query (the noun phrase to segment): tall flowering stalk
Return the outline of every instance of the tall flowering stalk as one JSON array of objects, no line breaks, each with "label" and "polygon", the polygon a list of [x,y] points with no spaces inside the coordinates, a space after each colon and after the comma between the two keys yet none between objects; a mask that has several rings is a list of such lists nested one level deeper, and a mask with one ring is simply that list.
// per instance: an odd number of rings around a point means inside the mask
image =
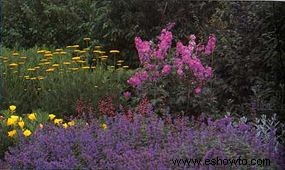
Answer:
[{"label": "tall flowering stalk", "polygon": [[210,35],[207,44],[197,44],[195,35],[190,35],[188,44],[184,44],[180,41],[177,42],[175,48],[171,48],[172,46],[173,36],[171,30],[174,24],[170,24],[167,28],[163,29],[158,37],[157,36],[158,41],[157,45],[150,41],[143,40],[139,37],[135,37],[135,43],[139,58],[141,67],[135,74],[128,79],[128,84],[137,90],[139,96],[151,95],[154,99],[162,95],[155,93],[162,89],[167,92],[170,100],[174,97],[171,93],[176,90],[168,87],[171,86],[176,86],[172,88],[181,89],[180,87],[187,89],[185,93],[186,97],[185,103],[189,103],[192,95],[196,95],[202,92],[204,86],[208,80],[212,78],[213,74],[213,69],[201,62],[200,57],[209,55],[213,53],[216,45],[216,39],[215,35]]}]

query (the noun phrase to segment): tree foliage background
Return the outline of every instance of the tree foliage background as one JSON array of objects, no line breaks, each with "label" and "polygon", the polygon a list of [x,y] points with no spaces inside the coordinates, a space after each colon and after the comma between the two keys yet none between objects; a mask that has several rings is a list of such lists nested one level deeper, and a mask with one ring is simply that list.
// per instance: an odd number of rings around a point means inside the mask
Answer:
[{"label": "tree foliage background", "polygon": [[140,36],[145,39],[153,39],[168,22],[176,22],[174,30],[175,38],[187,40],[188,34],[193,33],[203,40],[211,33],[217,34],[218,46],[211,63],[215,71],[215,77],[211,84],[211,94],[216,99],[212,106],[214,112],[223,112],[228,111],[238,114],[277,113],[285,119],[285,87],[284,72],[285,59],[284,50],[285,28],[284,23],[285,11],[283,2],[233,2],[166,0],[157,1],[151,0],[144,1],[140,0],[79,0],[71,0],[67,1],[61,0],[3,0],[2,35],[2,45],[13,49],[26,48],[37,46],[44,46],[63,47],[67,45],[81,43],[83,37],[89,37],[93,40],[93,44],[101,44],[107,48],[116,48],[120,49],[127,62],[134,67],[138,66],[137,55],[133,44],[135,36]]}]

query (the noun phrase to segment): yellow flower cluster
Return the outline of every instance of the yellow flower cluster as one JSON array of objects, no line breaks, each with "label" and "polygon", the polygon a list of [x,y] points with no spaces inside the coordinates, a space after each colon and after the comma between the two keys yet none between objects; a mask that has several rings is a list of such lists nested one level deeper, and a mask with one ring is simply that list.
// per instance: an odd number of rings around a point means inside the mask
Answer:
[{"label": "yellow flower cluster", "polygon": [[[38,121],[38,117],[37,113],[33,113],[27,114],[27,116],[23,118],[23,117],[14,114],[15,111],[16,113],[16,107],[15,105],[11,105],[8,110],[9,112],[8,116],[6,116],[6,120],[2,115],[0,120],[3,121],[3,119],[6,123],[6,124],[10,130],[7,132],[7,136],[12,138],[16,136],[19,131],[21,131],[24,136],[27,137],[31,136],[32,134],[31,125],[35,127],[37,126],[43,129],[44,125]],[[48,119],[54,123],[56,125],[58,125],[64,128],[67,128],[75,125],[75,121],[73,120],[68,122],[64,122],[63,119],[57,118],[56,119],[56,115],[52,114],[48,114]],[[27,127],[26,125],[27,123]]]},{"label": "yellow flower cluster", "polygon": [[[48,76],[56,74],[67,74],[79,72],[97,68],[95,65],[109,66],[114,69],[117,68],[122,68],[127,69],[130,67],[122,64],[124,63],[120,59],[120,51],[117,49],[113,49],[104,51],[102,46],[97,45],[93,48],[89,47],[88,45],[92,38],[86,37],[83,40],[87,45],[88,48],[83,48],[77,44],[75,45],[70,45],[63,49],[47,50],[37,50],[35,56],[25,56],[18,52],[14,52],[9,56],[1,56],[0,59],[4,64],[3,71],[2,69],[3,75],[10,74],[10,73],[17,74],[18,77],[22,78],[26,81],[39,81],[43,80]],[[96,63],[90,67],[88,62],[92,61]],[[108,60],[114,61],[112,65],[107,65],[111,63]],[[92,60],[89,60],[90,55],[92,55]],[[91,51],[92,48],[94,51]],[[9,71],[12,70],[12,72]]]}]

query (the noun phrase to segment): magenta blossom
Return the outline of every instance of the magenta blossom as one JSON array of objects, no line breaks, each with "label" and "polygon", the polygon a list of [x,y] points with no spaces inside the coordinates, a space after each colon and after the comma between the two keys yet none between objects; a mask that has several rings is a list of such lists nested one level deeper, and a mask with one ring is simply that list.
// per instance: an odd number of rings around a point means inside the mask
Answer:
[{"label": "magenta blossom", "polygon": [[171,66],[167,64],[165,65],[164,65],[162,70],[162,74],[167,75],[171,72]]},{"label": "magenta blossom", "polygon": [[148,79],[148,75],[146,71],[141,71],[134,74],[134,75],[127,80],[128,84],[129,84],[134,87],[140,87],[142,83]]},{"label": "magenta blossom", "polygon": [[135,40],[136,49],[137,49],[139,55],[140,63],[143,64],[148,63],[150,62],[151,50],[150,42],[146,41],[142,41],[140,37],[136,37]]},{"label": "magenta blossom", "polygon": [[128,91],[127,91],[123,93],[123,97],[124,96],[126,100],[129,100],[131,96],[131,93]]},{"label": "magenta blossom", "polygon": [[201,93],[201,87],[198,87],[194,89],[194,92],[197,94]]},{"label": "magenta blossom", "polygon": [[205,54],[208,55],[212,54],[215,48],[216,44],[216,39],[215,35],[210,35],[208,41],[208,42],[205,48]]},{"label": "magenta blossom", "polygon": [[157,59],[163,60],[165,58],[169,48],[171,47],[172,40],[173,36],[172,38],[172,33],[169,31],[165,29],[163,29],[160,36],[158,38],[160,41],[154,55],[155,55]]}]

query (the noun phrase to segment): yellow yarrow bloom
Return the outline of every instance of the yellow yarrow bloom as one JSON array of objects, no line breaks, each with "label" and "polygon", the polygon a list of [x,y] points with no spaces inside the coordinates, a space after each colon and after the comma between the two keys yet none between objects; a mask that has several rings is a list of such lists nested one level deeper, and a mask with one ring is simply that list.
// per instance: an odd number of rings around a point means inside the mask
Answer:
[{"label": "yellow yarrow bloom", "polygon": [[80,60],[81,59],[78,55],[77,57],[73,57],[72,60]]},{"label": "yellow yarrow bloom", "polygon": [[8,131],[8,137],[14,137],[17,133],[17,131],[15,130],[11,130],[13,131]]},{"label": "yellow yarrow bloom", "polygon": [[9,108],[10,111],[13,112],[16,110],[16,106],[14,105],[10,105]]},{"label": "yellow yarrow bloom", "polygon": [[52,67],[58,67],[60,65],[58,64],[53,64]]},{"label": "yellow yarrow bloom", "polygon": [[121,51],[117,50],[110,50],[110,53],[119,53]]},{"label": "yellow yarrow bloom", "polygon": [[19,65],[16,63],[12,63],[8,65],[11,67],[17,67]]},{"label": "yellow yarrow bloom", "polygon": [[19,53],[15,52],[11,55],[15,56],[19,56]]},{"label": "yellow yarrow bloom", "polygon": [[47,72],[52,72],[56,69],[52,68],[50,68],[45,71]]},{"label": "yellow yarrow bloom", "polygon": [[26,138],[27,137],[31,135],[33,133],[31,131],[27,129],[27,130],[24,131],[23,134]]},{"label": "yellow yarrow bloom", "polygon": [[64,65],[70,65],[72,63],[68,62],[63,62]]},{"label": "yellow yarrow bloom", "polygon": [[35,113],[30,113],[32,114],[28,114],[28,119],[32,120],[32,121],[36,120],[36,117]]},{"label": "yellow yarrow bloom", "polygon": [[86,41],[88,41],[92,40],[88,37],[87,37],[82,40]]}]

